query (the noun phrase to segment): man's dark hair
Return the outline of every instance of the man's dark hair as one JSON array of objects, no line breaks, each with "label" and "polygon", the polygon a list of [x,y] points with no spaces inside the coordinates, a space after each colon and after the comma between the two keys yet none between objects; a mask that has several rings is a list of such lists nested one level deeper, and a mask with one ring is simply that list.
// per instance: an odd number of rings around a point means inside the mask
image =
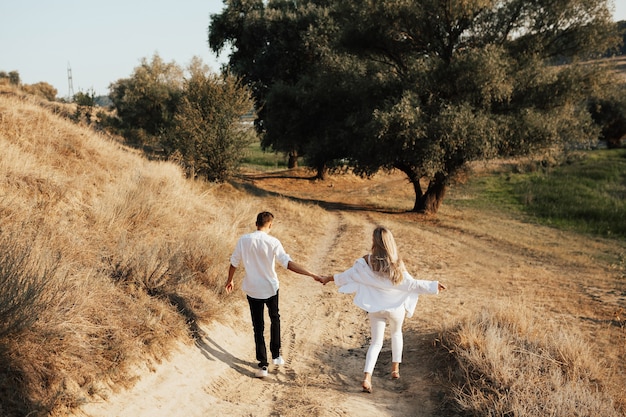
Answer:
[{"label": "man's dark hair", "polygon": [[273,214],[269,212],[262,212],[257,215],[256,226],[259,227],[263,227],[273,220],[274,218]]}]

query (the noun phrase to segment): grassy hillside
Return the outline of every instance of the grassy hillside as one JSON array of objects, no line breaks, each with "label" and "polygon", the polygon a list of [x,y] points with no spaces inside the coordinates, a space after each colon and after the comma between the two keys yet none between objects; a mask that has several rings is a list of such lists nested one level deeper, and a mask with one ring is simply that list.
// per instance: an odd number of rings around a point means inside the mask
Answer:
[{"label": "grassy hillside", "polygon": [[579,151],[571,153],[565,162],[558,165],[543,166],[537,163],[519,160],[502,163],[493,163],[491,169],[482,169],[463,185],[455,187],[466,197],[448,200],[459,207],[470,207],[486,209],[490,207],[497,207],[511,213],[523,214],[533,221],[567,230],[573,230],[583,234],[620,239],[626,239],[626,169],[626,149]]},{"label": "grassy hillside", "polygon": [[210,320],[219,316],[222,309],[221,292],[228,260],[236,236],[243,230],[249,230],[257,210],[286,205],[280,211],[298,216],[297,205],[271,200],[261,202],[228,186],[213,186],[186,181],[178,167],[168,163],[150,162],[115,141],[53,114],[29,99],[5,91],[0,97],[0,265],[0,398],[0,416],[22,415],[34,410],[42,412],[74,405],[97,393],[107,384],[129,385],[133,382],[131,367],[138,361],[162,359],[176,338],[192,339],[195,320]]}]

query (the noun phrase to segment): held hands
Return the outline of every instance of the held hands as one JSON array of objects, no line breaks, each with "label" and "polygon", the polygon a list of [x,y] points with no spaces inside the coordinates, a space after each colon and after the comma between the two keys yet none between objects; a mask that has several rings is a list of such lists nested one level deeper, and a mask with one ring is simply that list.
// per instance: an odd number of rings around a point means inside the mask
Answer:
[{"label": "held hands", "polygon": [[333,280],[333,277],[331,276],[325,276],[314,274],[312,276],[315,281],[319,282],[324,285]]},{"label": "held hands", "polygon": [[333,276],[326,276],[314,274],[312,276],[315,281],[319,282],[324,285],[333,280]]}]

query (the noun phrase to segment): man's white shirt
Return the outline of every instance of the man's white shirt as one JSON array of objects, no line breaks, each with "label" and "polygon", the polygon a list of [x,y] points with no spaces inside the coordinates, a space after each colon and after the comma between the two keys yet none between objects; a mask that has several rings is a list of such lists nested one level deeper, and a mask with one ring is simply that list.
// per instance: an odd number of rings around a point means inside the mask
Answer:
[{"label": "man's white shirt", "polygon": [[242,290],[249,296],[256,299],[266,299],[275,295],[279,288],[279,283],[275,268],[275,261],[287,268],[291,258],[285,251],[280,241],[266,232],[257,230],[251,233],[241,236],[230,259],[231,266],[238,267],[243,264],[245,271],[242,286]]}]

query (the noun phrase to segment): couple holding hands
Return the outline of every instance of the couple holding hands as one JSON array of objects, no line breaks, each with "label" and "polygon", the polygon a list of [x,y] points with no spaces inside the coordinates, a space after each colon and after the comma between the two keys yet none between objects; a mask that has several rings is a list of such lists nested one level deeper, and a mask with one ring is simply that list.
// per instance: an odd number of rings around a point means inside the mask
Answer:
[{"label": "couple holding hands", "polygon": [[330,276],[321,276],[310,272],[305,268],[291,260],[278,239],[270,235],[274,217],[269,211],[257,214],[256,225],[257,230],[240,237],[232,254],[225,289],[229,294],[234,288],[233,279],[236,269],[242,265],[245,271],[241,287],[247,297],[251,313],[258,366],[255,376],[261,378],[268,375],[267,367],[269,366],[264,335],[264,309],[267,304],[270,321],[270,349],[273,365],[284,365],[284,360],[280,354],[280,319],[278,303],[279,283],[275,269],[275,262],[296,273],[309,276],[324,285],[333,280],[340,293],[355,294],[353,304],[368,312],[371,330],[371,341],[366,357],[362,387],[364,392],[372,392],[372,374],[379,354],[382,348],[386,323],[389,322],[391,337],[392,359],[391,379],[400,378],[399,367],[402,358],[403,344],[402,326],[405,316],[412,317],[420,294],[436,294],[447,287],[437,281],[415,280],[407,271],[399,255],[393,235],[387,228],[379,226],[373,232],[371,252],[356,260],[353,266],[346,271]]}]

